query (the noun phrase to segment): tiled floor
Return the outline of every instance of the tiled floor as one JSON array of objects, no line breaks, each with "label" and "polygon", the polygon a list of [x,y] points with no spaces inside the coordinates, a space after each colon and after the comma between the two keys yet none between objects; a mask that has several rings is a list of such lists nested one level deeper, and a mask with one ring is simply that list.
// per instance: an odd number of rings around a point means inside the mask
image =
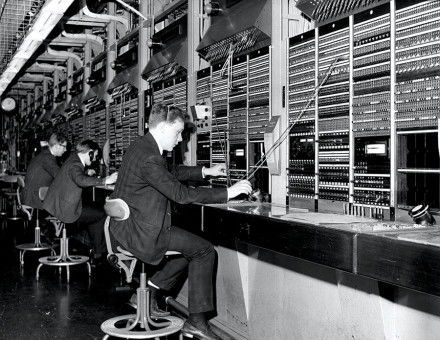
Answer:
[{"label": "tiled floor", "polygon": [[130,290],[124,289],[118,272],[111,267],[105,265],[93,271],[92,277],[88,278],[86,266],[82,265],[72,268],[70,281],[67,285],[64,269],[60,277],[56,268],[44,267],[40,270],[40,279],[36,282],[35,275],[38,259],[43,253],[26,253],[24,267],[20,269],[18,252],[15,248],[16,244],[32,241],[34,227],[30,226],[25,233],[20,222],[8,222],[7,226],[0,226],[0,339],[101,339],[104,334],[100,330],[101,323],[107,319],[115,316],[134,313],[133,309],[126,304],[131,294]]}]

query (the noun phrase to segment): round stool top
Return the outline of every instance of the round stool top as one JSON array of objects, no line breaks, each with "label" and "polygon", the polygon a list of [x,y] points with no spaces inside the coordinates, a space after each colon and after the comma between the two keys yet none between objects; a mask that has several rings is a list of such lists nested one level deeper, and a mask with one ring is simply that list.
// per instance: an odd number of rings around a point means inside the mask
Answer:
[{"label": "round stool top", "polygon": [[4,176],[0,176],[0,181],[2,181],[8,183],[16,183],[17,181],[17,177],[19,176],[15,175],[2,175]]}]

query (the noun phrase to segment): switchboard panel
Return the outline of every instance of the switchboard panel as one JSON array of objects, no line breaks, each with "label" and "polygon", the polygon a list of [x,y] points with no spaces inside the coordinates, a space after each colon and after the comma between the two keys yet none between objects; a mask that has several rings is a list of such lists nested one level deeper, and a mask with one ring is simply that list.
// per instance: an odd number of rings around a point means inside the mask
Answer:
[{"label": "switchboard panel", "polygon": [[313,30],[290,39],[289,58],[289,124],[294,124],[290,132],[289,139],[288,189],[288,193],[291,202],[297,202],[299,198],[303,198],[311,200],[315,198],[315,103],[316,72],[315,61],[316,56],[315,37],[315,30]]},{"label": "switchboard panel", "polygon": [[221,163],[228,164],[227,178],[220,177],[211,179],[212,186],[216,187],[229,185],[239,180],[247,178],[249,174],[255,172],[252,177],[253,184],[265,193],[269,192],[269,174],[265,162],[255,171],[257,164],[264,156],[264,133],[270,119],[270,47],[266,46],[247,54],[232,57],[228,60],[216,63],[209,67],[197,72],[197,105],[207,105],[212,107],[212,116],[197,121],[197,163],[201,165],[213,165]]},{"label": "switchboard panel", "polygon": [[115,171],[120,168],[122,162],[122,158],[129,145],[135,141],[138,136],[138,90],[134,87],[128,84],[124,84],[114,89],[111,94],[112,102],[109,108],[109,129],[110,151],[110,170]]},{"label": "switchboard panel", "polygon": [[318,132],[319,140],[318,157],[319,171],[318,194],[319,199],[349,202],[349,115],[350,109],[349,104],[350,98],[349,83],[350,79],[349,64],[349,53],[350,49],[349,42],[349,22],[348,18],[318,28],[318,84],[322,87],[318,93],[317,102],[318,108]]},{"label": "switchboard panel", "polygon": [[438,23],[440,19],[440,1],[427,1],[408,7],[397,9],[396,15],[396,121],[398,129],[420,128],[437,126],[440,103],[439,97],[440,77],[440,36]]}]

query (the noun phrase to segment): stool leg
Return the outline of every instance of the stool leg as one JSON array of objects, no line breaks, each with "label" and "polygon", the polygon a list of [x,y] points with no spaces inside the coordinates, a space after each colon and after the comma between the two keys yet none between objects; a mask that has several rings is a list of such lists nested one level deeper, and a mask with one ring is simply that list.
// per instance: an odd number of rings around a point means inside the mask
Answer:
[{"label": "stool leg", "polygon": [[66,266],[66,270],[67,274],[66,279],[67,277],[67,283],[69,283],[70,277],[70,271],[69,266]]},{"label": "stool leg", "polygon": [[91,266],[89,262],[86,262],[88,270],[88,274],[90,278],[91,275]]},{"label": "stool leg", "polygon": [[44,264],[39,264],[38,268],[37,266],[36,275],[36,279],[38,282],[39,277],[39,273],[40,269],[43,265]]},{"label": "stool leg", "polygon": [[34,241],[35,247],[41,247],[41,232],[39,227],[37,223],[37,225],[34,231]]},{"label": "stool leg", "polygon": [[24,265],[24,256],[26,251],[25,250],[21,250],[20,253],[20,264],[23,265]]},{"label": "stool leg", "polygon": [[17,208],[16,201],[17,200],[13,199],[13,217],[17,217]]}]

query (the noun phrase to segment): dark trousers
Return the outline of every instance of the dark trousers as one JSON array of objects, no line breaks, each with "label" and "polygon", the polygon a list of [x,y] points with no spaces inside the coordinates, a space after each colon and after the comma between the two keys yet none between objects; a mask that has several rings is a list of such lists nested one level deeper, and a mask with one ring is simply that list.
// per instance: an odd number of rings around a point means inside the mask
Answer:
[{"label": "dark trousers", "polygon": [[161,289],[167,290],[171,289],[188,268],[188,308],[190,313],[196,313],[212,311],[214,308],[213,283],[213,275],[215,259],[216,254],[212,244],[208,241],[198,236],[179,228],[172,226],[170,232],[170,241],[168,250],[181,252],[182,256],[172,256],[166,259],[162,267],[151,277],[150,281]]},{"label": "dark trousers", "polygon": [[76,222],[77,229],[81,229],[87,227],[88,232],[93,244],[94,248],[95,254],[101,254],[106,252],[106,247],[104,231],[104,225],[106,217],[104,210],[96,207],[90,206],[82,206],[82,212],[79,218]]}]

